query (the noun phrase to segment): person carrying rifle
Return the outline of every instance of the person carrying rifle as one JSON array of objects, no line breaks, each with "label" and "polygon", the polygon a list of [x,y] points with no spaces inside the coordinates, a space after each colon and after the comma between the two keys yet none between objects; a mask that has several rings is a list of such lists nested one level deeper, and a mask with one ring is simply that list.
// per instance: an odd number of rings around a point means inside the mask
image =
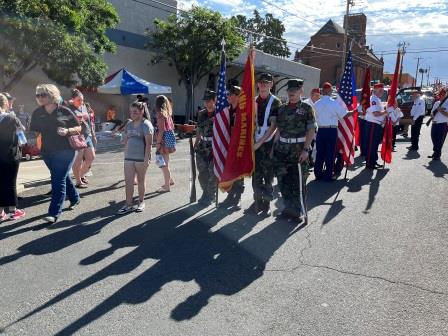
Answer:
[{"label": "person carrying rifle", "polygon": [[288,99],[288,103],[282,105],[272,117],[272,123],[277,126],[276,140],[274,151],[274,170],[278,180],[278,184],[285,206],[281,216],[290,218],[300,224],[303,220],[303,218],[307,219],[306,200],[306,180],[309,174],[308,169],[309,156],[311,151],[311,143],[315,136],[317,125],[314,110],[312,106],[300,100],[301,93],[303,92],[303,80],[299,79],[290,79],[287,84]]}]

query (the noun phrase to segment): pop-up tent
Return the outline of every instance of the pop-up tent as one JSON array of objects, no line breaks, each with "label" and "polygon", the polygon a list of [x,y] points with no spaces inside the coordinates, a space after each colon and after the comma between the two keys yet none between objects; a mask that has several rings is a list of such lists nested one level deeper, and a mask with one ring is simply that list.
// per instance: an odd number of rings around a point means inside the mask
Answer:
[{"label": "pop-up tent", "polygon": [[117,72],[113,74],[106,78],[106,82],[104,85],[97,87],[97,92],[107,94],[119,94],[123,95],[138,94],[171,94],[171,87],[167,86],[164,86],[149,82],[142,79],[124,69],[122,69]]}]

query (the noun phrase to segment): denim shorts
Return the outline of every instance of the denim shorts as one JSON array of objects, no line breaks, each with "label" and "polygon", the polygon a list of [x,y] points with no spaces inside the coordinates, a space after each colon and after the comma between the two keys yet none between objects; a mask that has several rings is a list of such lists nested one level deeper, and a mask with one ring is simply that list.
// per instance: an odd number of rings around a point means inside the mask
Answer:
[{"label": "denim shorts", "polygon": [[93,148],[94,146],[92,139],[92,137],[91,136],[87,136],[86,139],[87,146],[90,148]]}]

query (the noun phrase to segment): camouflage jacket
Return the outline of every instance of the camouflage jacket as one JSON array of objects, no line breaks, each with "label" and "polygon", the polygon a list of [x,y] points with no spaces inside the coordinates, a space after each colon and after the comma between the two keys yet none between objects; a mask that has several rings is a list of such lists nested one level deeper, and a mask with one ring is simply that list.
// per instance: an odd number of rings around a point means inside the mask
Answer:
[{"label": "camouflage jacket", "polygon": [[306,132],[310,129],[316,129],[317,125],[314,110],[312,106],[300,100],[297,105],[282,104],[278,110],[277,115],[273,116],[275,119],[278,131],[281,137],[288,138],[297,138],[306,136]]},{"label": "camouflage jacket", "polygon": [[210,117],[207,111],[208,110],[204,109],[198,112],[197,121],[197,129],[202,136],[205,137],[212,137],[213,133],[213,122],[215,114],[215,110]]}]

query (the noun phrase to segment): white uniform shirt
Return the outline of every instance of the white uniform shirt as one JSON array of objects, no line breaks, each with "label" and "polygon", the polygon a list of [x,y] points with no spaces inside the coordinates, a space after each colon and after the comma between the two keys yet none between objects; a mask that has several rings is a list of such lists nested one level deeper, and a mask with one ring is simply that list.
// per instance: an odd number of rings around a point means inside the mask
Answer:
[{"label": "white uniform shirt", "polygon": [[306,98],[308,99],[303,100],[303,102],[307,103],[313,107],[314,108],[315,108],[315,104],[312,100],[311,98]]},{"label": "white uniform shirt", "polygon": [[370,98],[370,107],[367,109],[366,114],[366,121],[373,122],[378,124],[382,124],[384,122],[385,116],[385,115],[378,116],[374,116],[373,113],[376,112],[383,112],[384,110],[383,104],[380,99],[379,97],[378,97],[374,94],[372,94]]},{"label": "white uniform shirt", "polygon": [[398,124],[399,120],[403,117],[403,114],[400,108],[398,108],[398,107],[394,109],[393,107],[389,107],[387,108],[387,112],[388,112],[392,122],[394,125]]},{"label": "white uniform shirt", "polygon": [[[433,120],[434,122],[439,123],[443,123],[448,122],[448,117],[439,112],[437,112],[434,117]],[[433,107],[432,110],[433,115],[436,110],[440,105],[441,101],[436,101],[438,102],[435,102]],[[445,108],[446,112],[448,112],[448,98],[441,107]]]},{"label": "white uniform shirt", "polygon": [[416,120],[418,117],[423,116],[425,115],[425,111],[426,107],[424,99],[420,96],[415,100],[412,108],[410,113],[413,118],[413,120]]},{"label": "white uniform shirt", "polygon": [[337,126],[339,119],[343,119],[346,114],[347,114],[347,110],[342,106],[334,99],[329,96],[324,95],[319,100],[314,103],[314,105],[316,112],[316,118],[318,127],[327,126]]}]

